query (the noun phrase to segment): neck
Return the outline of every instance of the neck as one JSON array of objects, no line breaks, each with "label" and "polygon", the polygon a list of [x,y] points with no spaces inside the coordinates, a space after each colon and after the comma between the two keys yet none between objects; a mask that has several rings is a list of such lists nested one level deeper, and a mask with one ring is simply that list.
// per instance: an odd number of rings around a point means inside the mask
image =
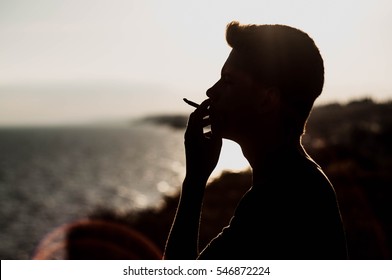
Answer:
[{"label": "neck", "polygon": [[253,182],[254,186],[258,184],[262,178],[264,173],[268,172],[268,168],[274,160],[278,160],[288,153],[297,153],[301,154],[306,155],[306,154],[301,143],[301,139],[299,138],[293,139],[281,137],[272,137],[271,133],[269,136],[249,138],[251,140],[246,143],[240,143],[243,153],[245,157],[251,165],[253,172]]}]

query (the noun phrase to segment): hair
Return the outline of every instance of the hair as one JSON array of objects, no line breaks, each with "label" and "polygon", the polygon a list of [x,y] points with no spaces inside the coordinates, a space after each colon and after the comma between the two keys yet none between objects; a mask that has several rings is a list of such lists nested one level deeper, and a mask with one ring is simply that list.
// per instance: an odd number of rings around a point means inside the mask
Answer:
[{"label": "hair", "polygon": [[293,124],[293,116],[287,116],[287,117],[300,135],[303,133],[305,124],[316,98],[321,94],[324,82],[324,64],[319,50],[312,39],[304,32],[298,29],[284,25],[242,25],[235,20],[227,25],[226,32],[226,42],[243,58],[245,70],[249,72],[257,81],[266,86],[270,86],[278,88],[282,98],[288,110],[297,115]]}]

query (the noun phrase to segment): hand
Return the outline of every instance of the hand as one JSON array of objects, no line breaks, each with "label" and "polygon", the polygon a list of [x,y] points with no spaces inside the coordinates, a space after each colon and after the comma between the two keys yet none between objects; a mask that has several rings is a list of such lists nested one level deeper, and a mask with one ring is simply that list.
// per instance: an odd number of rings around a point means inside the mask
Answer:
[{"label": "hand", "polygon": [[217,135],[210,132],[204,133],[203,128],[210,125],[209,114],[208,108],[211,100],[207,99],[190,115],[185,135],[186,165],[188,178],[194,180],[202,180],[206,182],[214,169],[218,161],[222,145],[222,139]]}]

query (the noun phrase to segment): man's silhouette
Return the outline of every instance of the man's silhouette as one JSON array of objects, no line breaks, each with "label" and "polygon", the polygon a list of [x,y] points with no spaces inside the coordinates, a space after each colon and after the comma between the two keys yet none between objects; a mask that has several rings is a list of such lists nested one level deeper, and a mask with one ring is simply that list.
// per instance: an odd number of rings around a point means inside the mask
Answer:
[{"label": "man's silhouette", "polygon": [[[322,57],[313,40],[305,33],[292,27],[281,25],[241,25],[235,21],[227,26],[226,39],[232,50],[222,69],[220,80],[206,92],[208,97],[190,116],[185,136],[186,158],[186,174],[176,215],[166,246],[164,259],[347,259],[345,236],[338,205],[333,187],[318,165],[308,156],[301,144],[301,139],[308,116],[315,100],[321,93],[324,81],[324,70]],[[199,221],[206,182],[217,163],[223,138],[231,139],[239,144],[253,171],[253,186],[240,201],[228,226],[199,253],[198,242]],[[211,133],[203,134],[203,128],[211,124]]]}]

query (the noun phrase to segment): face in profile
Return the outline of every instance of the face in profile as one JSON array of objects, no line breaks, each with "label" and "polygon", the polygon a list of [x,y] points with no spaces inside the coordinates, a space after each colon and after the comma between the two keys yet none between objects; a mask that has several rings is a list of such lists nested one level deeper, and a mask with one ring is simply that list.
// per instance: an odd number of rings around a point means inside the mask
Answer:
[{"label": "face in profile", "polygon": [[248,130],[254,128],[257,112],[260,110],[258,101],[260,93],[263,89],[260,84],[256,83],[252,76],[247,73],[242,66],[243,63],[240,55],[234,49],[230,54],[221,71],[221,78],[206,92],[211,101],[210,109],[211,127],[213,133],[217,133],[222,137],[236,141]]}]

